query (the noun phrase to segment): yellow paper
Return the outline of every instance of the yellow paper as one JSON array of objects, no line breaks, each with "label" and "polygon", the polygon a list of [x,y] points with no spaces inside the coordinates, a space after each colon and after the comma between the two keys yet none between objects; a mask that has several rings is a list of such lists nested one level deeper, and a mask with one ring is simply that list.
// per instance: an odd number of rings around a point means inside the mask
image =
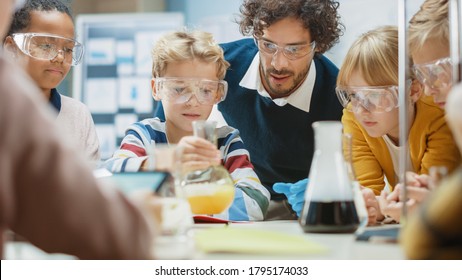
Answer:
[{"label": "yellow paper", "polygon": [[279,254],[283,255],[292,254],[308,254],[323,253],[327,251],[325,247],[319,244],[312,242],[301,236],[266,230],[246,229],[242,229],[227,227],[222,228],[216,228],[206,229],[202,231],[198,231],[195,236],[196,244],[199,249],[207,253],[215,253],[219,252],[236,253],[261,254]]}]

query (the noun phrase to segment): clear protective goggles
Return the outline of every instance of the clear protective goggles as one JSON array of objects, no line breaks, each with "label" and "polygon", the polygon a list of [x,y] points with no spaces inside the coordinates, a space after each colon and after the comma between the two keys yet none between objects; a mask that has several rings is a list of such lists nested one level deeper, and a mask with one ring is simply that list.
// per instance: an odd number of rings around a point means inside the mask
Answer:
[{"label": "clear protective goggles", "polygon": [[276,44],[266,40],[262,38],[255,38],[256,45],[257,45],[259,50],[264,53],[274,56],[280,49],[285,57],[291,60],[295,60],[303,57],[313,52],[315,45],[315,41],[305,44],[292,45],[280,46]]},{"label": "clear protective goggles", "polygon": [[424,64],[417,64],[413,65],[413,70],[418,81],[423,85],[432,89],[440,89],[447,88],[452,86],[452,64],[451,60],[448,56],[447,58],[440,59]]},{"label": "clear protective goggles", "polygon": [[155,85],[157,93],[165,100],[178,104],[187,103],[192,97],[193,94],[199,103],[205,105],[214,105],[224,100],[226,96],[228,85],[226,81],[222,80],[212,80],[192,78],[164,77],[155,78]]},{"label": "clear protective goggles", "polygon": [[384,113],[389,112],[398,107],[398,86],[376,86],[372,87],[336,87],[336,93],[338,98],[343,107],[352,112],[357,113],[359,112],[361,107],[372,113]]},{"label": "clear protective goggles", "polygon": [[81,61],[84,51],[83,45],[75,40],[51,34],[39,33],[13,33],[11,36],[19,49],[25,54],[36,59],[51,60],[57,57],[61,52],[64,62],[73,66],[77,65]]}]

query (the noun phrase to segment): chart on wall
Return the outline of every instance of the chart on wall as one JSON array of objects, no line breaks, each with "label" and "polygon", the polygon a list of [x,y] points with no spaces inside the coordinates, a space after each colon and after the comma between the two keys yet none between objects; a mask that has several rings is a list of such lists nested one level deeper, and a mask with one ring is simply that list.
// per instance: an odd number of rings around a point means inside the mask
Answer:
[{"label": "chart on wall", "polygon": [[93,117],[100,144],[101,159],[108,159],[119,145],[125,133],[125,129],[131,124],[139,120],[152,117],[158,103],[152,99],[150,82],[152,75],[151,49],[159,37],[166,32],[180,30],[184,24],[184,16],[180,13],[140,13],[136,14],[118,14],[78,15],[76,22],[78,40],[85,46],[85,54],[81,64],[76,67],[73,72],[73,96],[87,105]]}]

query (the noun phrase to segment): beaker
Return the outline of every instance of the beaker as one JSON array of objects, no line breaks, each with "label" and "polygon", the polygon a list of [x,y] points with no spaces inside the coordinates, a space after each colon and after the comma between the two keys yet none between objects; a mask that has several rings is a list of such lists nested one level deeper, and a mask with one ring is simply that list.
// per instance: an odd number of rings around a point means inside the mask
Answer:
[{"label": "beaker", "polygon": [[[193,214],[198,214],[209,215],[218,214],[228,209],[231,205],[234,199],[234,183],[228,171],[221,165],[213,165],[204,169],[184,170],[181,181],[182,191],[185,196],[190,203]],[[217,135],[216,122],[208,121],[195,121],[192,123],[193,127],[194,136],[203,138],[217,145]]]},{"label": "beaker", "polygon": [[315,135],[315,150],[309,175],[308,189],[305,194],[305,202],[299,222],[305,232],[322,233],[352,233],[359,227],[359,220],[353,195],[353,189],[344,157],[342,149],[342,124],[337,121],[320,121],[312,124]]}]

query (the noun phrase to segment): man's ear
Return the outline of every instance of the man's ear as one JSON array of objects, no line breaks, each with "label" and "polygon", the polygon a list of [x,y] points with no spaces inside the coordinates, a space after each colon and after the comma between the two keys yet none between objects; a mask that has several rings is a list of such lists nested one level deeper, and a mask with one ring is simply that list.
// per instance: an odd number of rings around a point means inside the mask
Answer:
[{"label": "man's ear", "polygon": [[153,100],[160,101],[161,99],[162,98],[158,95],[155,84],[155,78],[152,78],[151,81],[152,97],[155,99]]},{"label": "man's ear", "polygon": [[411,101],[414,103],[418,101],[422,95],[424,88],[417,79],[413,79],[411,83],[410,89],[410,93]]}]

